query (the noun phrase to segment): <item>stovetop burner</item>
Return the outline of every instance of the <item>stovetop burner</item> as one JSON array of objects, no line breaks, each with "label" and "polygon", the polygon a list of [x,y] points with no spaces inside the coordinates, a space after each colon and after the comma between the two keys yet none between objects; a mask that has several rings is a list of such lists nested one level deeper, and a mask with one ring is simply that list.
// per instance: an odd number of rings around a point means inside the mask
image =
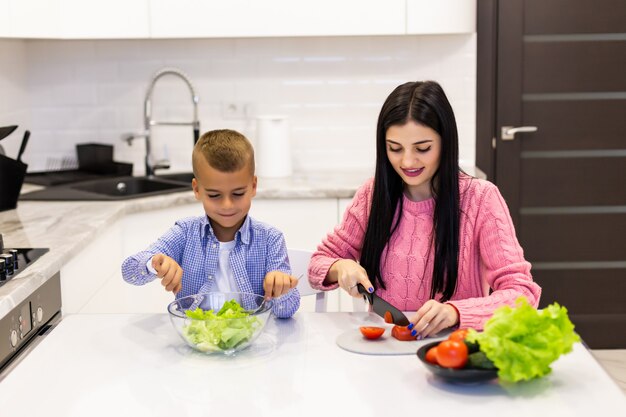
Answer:
[{"label": "stovetop burner", "polygon": [[17,248],[11,249],[5,247],[0,256],[0,287],[11,279],[15,278],[19,273],[23,272],[26,268],[49,250],[48,248]]}]

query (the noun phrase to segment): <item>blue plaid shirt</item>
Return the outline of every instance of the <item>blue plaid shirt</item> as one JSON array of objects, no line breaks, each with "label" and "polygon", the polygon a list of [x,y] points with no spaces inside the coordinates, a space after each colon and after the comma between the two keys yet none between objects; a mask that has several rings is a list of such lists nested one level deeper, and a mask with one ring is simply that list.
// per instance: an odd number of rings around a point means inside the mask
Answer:
[{"label": "blue plaid shirt", "polygon": [[[202,292],[211,292],[215,285],[215,278],[218,267],[219,242],[214,234],[207,215],[196,217],[191,217],[178,220],[172,228],[145,250],[129,257],[122,263],[122,274],[125,281],[135,285],[143,285],[157,278],[146,266],[151,257],[158,253],[162,253],[174,259],[183,268],[182,289],[176,296],[177,299]],[[235,246],[230,255],[230,264],[240,291],[264,295],[263,283],[265,276],[268,272],[276,270],[291,274],[285,240],[282,233],[274,227],[255,220],[248,216],[235,236]],[[300,303],[299,291],[295,288],[288,293],[277,299],[273,307],[273,313],[280,318],[290,317],[298,310]]]}]

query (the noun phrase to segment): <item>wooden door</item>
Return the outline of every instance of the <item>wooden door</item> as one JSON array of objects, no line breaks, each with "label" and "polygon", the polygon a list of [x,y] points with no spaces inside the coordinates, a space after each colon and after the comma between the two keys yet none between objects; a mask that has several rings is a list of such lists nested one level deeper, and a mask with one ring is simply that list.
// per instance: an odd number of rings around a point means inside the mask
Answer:
[{"label": "wooden door", "polygon": [[[626,0],[478,0],[478,26],[477,163],[499,187],[509,206],[526,257],[532,264],[533,277],[543,290],[540,308],[555,301],[567,307],[579,333],[592,348],[626,348]],[[504,126],[537,128],[537,132],[516,134],[512,140],[504,140],[502,130]]]}]

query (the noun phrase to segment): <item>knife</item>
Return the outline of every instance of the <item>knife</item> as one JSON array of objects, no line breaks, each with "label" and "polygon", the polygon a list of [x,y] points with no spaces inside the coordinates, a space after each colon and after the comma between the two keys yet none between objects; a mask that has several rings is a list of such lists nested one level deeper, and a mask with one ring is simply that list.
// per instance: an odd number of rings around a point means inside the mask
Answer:
[{"label": "knife", "polygon": [[408,326],[410,323],[407,317],[398,309],[380,297],[373,293],[369,293],[362,284],[358,284],[357,287],[358,291],[368,302],[372,307],[373,311],[378,315],[384,318],[387,323],[388,321],[386,317],[387,313],[391,314],[391,322],[396,325],[401,326]]}]

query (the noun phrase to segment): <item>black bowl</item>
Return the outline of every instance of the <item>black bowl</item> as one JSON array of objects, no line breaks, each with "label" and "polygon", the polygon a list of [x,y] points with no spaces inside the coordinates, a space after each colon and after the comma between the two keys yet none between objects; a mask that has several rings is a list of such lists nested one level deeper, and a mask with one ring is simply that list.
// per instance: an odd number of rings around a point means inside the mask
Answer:
[{"label": "black bowl", "polygon": [[441,341],[437,341],[424,345],[417,350],[417,355],[426,368],[432,372],[437,376],[448,381],[472,383],[491,380],[497,378],[497,369],[486,369],[470,368],[456,369],[446,368],[427,362],[425,358],[427,351],[431,348],[438,345]]}]

